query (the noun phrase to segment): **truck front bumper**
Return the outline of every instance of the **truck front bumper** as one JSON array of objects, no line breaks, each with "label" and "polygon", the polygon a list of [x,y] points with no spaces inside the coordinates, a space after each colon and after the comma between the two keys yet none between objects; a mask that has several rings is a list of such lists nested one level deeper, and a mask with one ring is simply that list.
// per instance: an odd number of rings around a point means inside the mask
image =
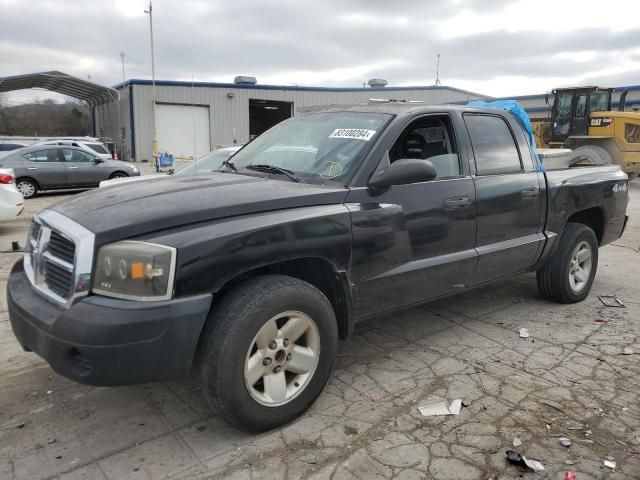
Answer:
[{"label": "truck front bumper", "polygon": [[9,315],[14,334],[25,350],[35,352],[48,362],[53,370],[66,377],[84,384],[105,386],[126,385],[183,377],[190,373],[202,329],[210,308],[212,298],[210,294],[159,302],[140,302],[96,296],[85,297],[65,311],[46,300],[31,287],[21,260],[14,265],[8,281],[7,292]]}]

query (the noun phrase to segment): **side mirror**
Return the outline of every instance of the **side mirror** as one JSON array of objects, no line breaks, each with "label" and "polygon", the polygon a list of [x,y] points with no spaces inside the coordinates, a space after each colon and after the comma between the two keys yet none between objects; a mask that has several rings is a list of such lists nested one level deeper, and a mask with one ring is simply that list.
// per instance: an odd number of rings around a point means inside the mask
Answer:
[{"label": "side mirror", "polygon": [[100,158],[95,158],[94,161],[95,164],[99,164],[104,163],[104,160]]},{"label": "side mirror", "polygon": [[428,160],[418,159],[399,159],[392,163],[384,170],[378,172],[372,176],[369,182],[369,186],[375,189],[382,189],[387,188],[393,185],[401,185],[424,182],[432,180],[437,177],[437,172],[432,162]]}]

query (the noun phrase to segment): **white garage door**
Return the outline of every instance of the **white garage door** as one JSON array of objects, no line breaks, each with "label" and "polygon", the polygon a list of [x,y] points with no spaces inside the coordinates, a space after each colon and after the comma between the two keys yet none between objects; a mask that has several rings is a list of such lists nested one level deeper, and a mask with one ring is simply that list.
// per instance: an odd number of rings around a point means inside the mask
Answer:
[{"label": "white garage door", "polygon": [[177,158],[193,158],[194,153],[196,157],[210,151],[210,124],[209,107],[165,104],[158,104],[156,108],[158,147],[159,151],[171,153]]}]

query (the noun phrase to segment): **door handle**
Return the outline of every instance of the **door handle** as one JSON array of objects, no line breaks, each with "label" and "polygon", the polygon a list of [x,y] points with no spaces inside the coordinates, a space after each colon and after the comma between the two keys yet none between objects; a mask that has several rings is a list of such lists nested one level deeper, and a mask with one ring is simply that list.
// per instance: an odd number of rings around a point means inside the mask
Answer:
[{"label": "door handle", "polygon": [[27,167],[27,170],[38,170],[38,167]]},{"label": "door handle", "polygon": [[444,204],[446,209],[458,209],[465,208],[471,205],[470,197],[462,196],[460,197],[453,197],[445,200]]},{"label": "door handle", "polygon": [[538,197],[540,191],[539,187],[529,187],[531,188],[526,188],[521,190],[521,197],[524,199],[534,198]]},{"label": "door handle", "polygon": [[77,169],[80,167],[74,166],[70,166],[67,168],[72,169]]}]

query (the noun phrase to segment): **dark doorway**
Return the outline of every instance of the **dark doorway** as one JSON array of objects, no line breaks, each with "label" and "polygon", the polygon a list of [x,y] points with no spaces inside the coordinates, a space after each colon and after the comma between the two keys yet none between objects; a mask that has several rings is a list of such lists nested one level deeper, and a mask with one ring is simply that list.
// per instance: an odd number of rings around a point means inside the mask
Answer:
[{"label": "dark doorway", "polygon": [[293,106],[292,102],[253,99],[249,99],[249,127],[250,139],[254,138],[278,123],[292,116]]}]

